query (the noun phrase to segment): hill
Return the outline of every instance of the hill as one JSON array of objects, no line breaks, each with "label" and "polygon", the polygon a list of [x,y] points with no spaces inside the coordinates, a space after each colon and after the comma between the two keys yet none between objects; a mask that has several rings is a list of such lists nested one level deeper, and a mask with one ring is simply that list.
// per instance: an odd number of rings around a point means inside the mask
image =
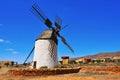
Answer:
[{"label": "hill", "polygon": [[100,58],[98,59],[103,58],[120,58],[120,51],[116,52],[104,52],[98,53],[94,55],[90,55],[81,57],[73,58],[70,60],[74,60],[82,58]]}]

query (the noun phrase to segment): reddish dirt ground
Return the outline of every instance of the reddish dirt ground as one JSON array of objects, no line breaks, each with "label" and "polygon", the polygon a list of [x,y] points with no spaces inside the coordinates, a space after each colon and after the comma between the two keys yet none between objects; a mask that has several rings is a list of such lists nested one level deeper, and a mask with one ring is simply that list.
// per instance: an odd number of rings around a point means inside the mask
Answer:
[{"label": "reddish dirt ground", "polygon": [[20,77],[16,76],[10,76],[7,74],[6,74],[9,69],[10,68],[4,68],[0,69],[0,80],[120,80],[120,67],[112,66],[106,67],[108,66],[102,66],[104,67],[98,66],[81,66],[82,70],[81,68],[80,72],[76,73],[68,74],[59,75],[49,76],[36,76],[32,77],[34,76],[25,77],[19,76]]}]

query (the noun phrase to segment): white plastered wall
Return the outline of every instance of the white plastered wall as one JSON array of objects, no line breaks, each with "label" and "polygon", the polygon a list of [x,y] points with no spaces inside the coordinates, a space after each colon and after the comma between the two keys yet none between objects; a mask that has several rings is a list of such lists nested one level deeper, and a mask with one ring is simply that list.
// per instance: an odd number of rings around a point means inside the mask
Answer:
[{"label": "white plastered wall", "polygon": [[40,39],[36,41],[35,44],[34,58],[33,61],[36,61],[36,67],[37,69],[43,66],[47,66],[48,68],[52,68],[58,66],[58,61],[57,50],[57,46],[54,42],[53,40],[44,40]]}]

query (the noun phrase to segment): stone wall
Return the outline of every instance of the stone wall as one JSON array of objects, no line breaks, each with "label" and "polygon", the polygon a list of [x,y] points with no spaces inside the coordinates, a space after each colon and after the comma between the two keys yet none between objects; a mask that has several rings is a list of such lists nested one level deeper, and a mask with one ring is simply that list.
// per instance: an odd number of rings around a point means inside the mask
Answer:
[{"label": "stone wall", "polygon": [[81,66],[81,70],[85,70],[94,71],[107,71],[116,72],[120,72],[120,66]]},{"label": "stone wall", "polygon": [[80,68],[54,68],[52,69],[13,69],[8,71],[9,76],[10,75],[17,76],[41,76],[52,75],[65,74],[71,73],[75,73],[79,72]]}]

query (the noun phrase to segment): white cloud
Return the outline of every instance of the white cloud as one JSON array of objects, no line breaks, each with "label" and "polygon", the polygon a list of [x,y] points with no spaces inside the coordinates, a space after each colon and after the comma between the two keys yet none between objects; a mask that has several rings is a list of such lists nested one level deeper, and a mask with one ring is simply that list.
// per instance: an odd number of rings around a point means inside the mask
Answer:
[{"label": "white cloud", "polygon": [[5,50],[9,51],[13,51],[15,50],[11,48],[9,48]]},{"label": "white cloud", "polygon": [[3,43],[5,41],[2,39],[0,39],[0,43]]},{"label": "white cloud", "polygon": [[5,50],[13,54],[17,54],[19,53],[12,48],[9,48]]},{"label": "white cloud", "polygon": [[8,44],[12,43],[8,40],[5,40],[1,38],[0,39],[0,43],[4,43]]},{"label": "white cloud", "polygon": [[14,51],[13,50],[12,54],[18,54],[18,52]]}]

